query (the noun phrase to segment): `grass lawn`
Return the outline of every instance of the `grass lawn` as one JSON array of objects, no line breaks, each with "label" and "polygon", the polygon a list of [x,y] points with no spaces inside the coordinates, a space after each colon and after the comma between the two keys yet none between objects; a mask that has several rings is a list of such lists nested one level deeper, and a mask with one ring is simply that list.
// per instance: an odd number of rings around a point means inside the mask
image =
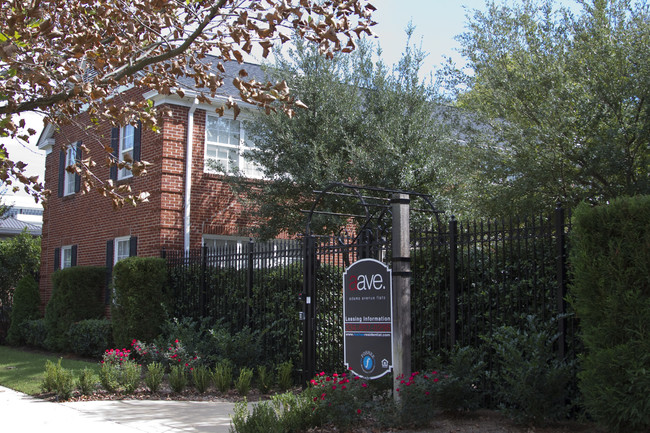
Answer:
[{"label": "grass lawn", "polygon": [[[46,359],[56,363],[60,356],[55,354],[46,354],[22,350],[5,346],[0,346],[0,385],[31,395],[37,394],[41,392],[40,386],[44,376]],[[99,371],[99,363],[68,359],[62,359],[62,366],[67,369],[74,371],[73,375],[76,379],[80,371],[87,367],[92,368],[97,374]]]}]

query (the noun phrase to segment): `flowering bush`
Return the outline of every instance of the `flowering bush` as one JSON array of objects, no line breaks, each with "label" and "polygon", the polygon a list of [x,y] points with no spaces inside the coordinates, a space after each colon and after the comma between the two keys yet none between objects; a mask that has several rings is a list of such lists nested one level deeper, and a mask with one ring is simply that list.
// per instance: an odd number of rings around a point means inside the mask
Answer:
[{"label": "flowering bush", "polygon": [[431,421],[437,412],[437,396],[442,384],[449,376],[435,370],[424,373],[414,372],[407,378],[403,376],[399,376],[395,379],[397,382],[395,389],[399,396],[399,404],[395,407],[396,413],[395,412],[396,420],[402,425],[426,425]]},{"label": "flowering bush", "polygon": [[128,393],[132,393],[138,386],[140,382],[141,366],[133,360],[129,358],[131,354],[130,350],[124,348],[122,349],[107,349],[104,354],[101,362],[100,377],[100,382],[105,389],[110,392],[118,392],[122,390]]},{"label": "flowering bush", "polygon": [[167,346],[166,350],[161,349],[154,343],[147,344],[135,339],[132,342],[132,347],[139,360],[146,365],[155,362],[159,362],[169,368],[176,365],[184,367],[189,373],[195,367],[201,364],[201,360],[199,356],[196,352],[190,353],[186,350],[183,344],[177,339],[172,343]]},{"label": "flowering bush", "polygon": [[115,366],[119,366],[125,361],[129,359],[131,351],[127,349],[107,349],[104,353],[102,361],[99,362],[102,364],[107,364]]},{"label": "flowering bush", "polygon": [[350,376],[346,373],[327,375],[323,372],[310,381],[310,387],[304,392],[312,402],[314,411],[322,423],[333,423],[343,427],[361,422],[372,399],[372,394],[368,388],[368,383],[357,376]]}]

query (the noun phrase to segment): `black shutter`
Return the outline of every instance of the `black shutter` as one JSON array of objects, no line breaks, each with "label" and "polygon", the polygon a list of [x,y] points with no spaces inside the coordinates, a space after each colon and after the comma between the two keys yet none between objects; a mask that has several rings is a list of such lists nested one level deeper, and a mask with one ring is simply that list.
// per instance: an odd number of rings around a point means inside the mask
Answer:
[{"label": "black shutter", "polygon": [[55,248],[54,251],[54,271],[56,271],[60,269],[61,267],[61,260],[60,262],[61,256],[61,252],[60,248]]},{"label": "black shutter", "polygon": [[76,266],[77,264],[77,245],[72,245],[71,248],[71,266]]},{"label": "black shutter", "polygon": [[112,278],[112,273],[114,258],[114,240],[108,240],[106,244],[106,277],[105,300],[106,304],[110,303],[110,298]]},{"label": "black shutter", "polygon": [[[75,155],[75,162],[80,162],[82,158],[82,151],[81,146],[82,142],[78,141],[76,144]],[[75,174],[75,193],[78,193],[80,190],[81,177],[79,174]]]},{"label": "black shutter", "polygon": [[130,257],[134,257],[137,256],[137,237],[133,236],[131,236],[130,239],[129,251],[129,255]]},{"label": "black shutter", "polygon": [[[112,154],[115,159],[115,162],[117,162],[119,154],[119,144],[120,128],[112,128],[111,135],[111,142]],[[115,181],[117,178],[118,169],[116,165],[110,166],[110,178]]]},{"label": "black shutter", "polygon": [[64,193],[65,175],[65,171],[66,153],[63,149],[60,152],[59,166],[58,181],[58,197],[63,197]]},{"label": "black shutter", "polygon": [[140,161],[141,159],[141,137],[142,125],[140,121],[138,121],[138,125],[134,130],[133,156],[133,160],[136,161]]}]

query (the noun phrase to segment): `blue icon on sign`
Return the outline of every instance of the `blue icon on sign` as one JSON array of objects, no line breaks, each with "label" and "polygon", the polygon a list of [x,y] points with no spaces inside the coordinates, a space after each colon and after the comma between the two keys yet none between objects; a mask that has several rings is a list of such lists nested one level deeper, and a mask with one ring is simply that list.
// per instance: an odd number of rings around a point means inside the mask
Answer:
[{"label": "blue icon on sign", "polygon": [[364,370],[368,371],[372,371],[373,367],[374,361],[372,357],[368,355],[366,355],[363,359],[363,366]]}]

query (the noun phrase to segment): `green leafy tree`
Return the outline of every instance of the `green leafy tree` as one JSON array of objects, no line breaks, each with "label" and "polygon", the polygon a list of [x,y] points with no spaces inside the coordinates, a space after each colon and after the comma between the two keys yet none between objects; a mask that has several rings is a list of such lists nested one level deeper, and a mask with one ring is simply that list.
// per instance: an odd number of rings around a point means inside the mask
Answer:
[{"label": "green leafy tree", "polygon": [[[350,56],[337,55],[330,59],[321,56],[314,46],[298,41],[284,57],[278,56],[274,65],[266,68],[271,80],[285,80],[296,96],[309,107],[304,110],[297,110],[293,119],[279,115],[261,116],[250,123],[256,148],[247,154],[247,158],[259,166],[268,182],[256,183],[252,189],[249,181],[240,176],[235,183],[244,189],[250,210],[264,223],[260,228],[260,236],[271,237],[282,231],[294,233],[303,230],[304,216],[299,210],[311,207],[314,191],[333,181],[423,192],[435,192],[443,182],[441,153],[446,144],[447,130],[438,113],[440,98],[433,82],[420,79],[419,73],[426,54],[409,43],[399,63],[392,69],[374,59],[372,45],[364,43]],[[346,200],[340,197],[337,202],[327,202],[322,205],[335,212],[345,209]],[[339,223],[328,220],[319,223],[338,227]],[[410,38],[414,29],[410,28],[406,30]]]},{"label": "green leafy tree", "polygon": [[40,266],[40,237],[33,237],[26,230],[16,236],[2,241],[0,241],[0,306],[10,306],[13,289],[20,279],[25,276],[36,272]]},{"label": "green leafy tree", "polygon": [[466,194],[458,196],[466,205],[496,215],[553,206],[557,199],[572,206],[581,201],[604,202],[620,195],[642,194],[649,192],[650,132],[650,16],[646,1],[610,0],[580,0],[581,11],[575,14],[549,0],[521,0],[510,6],[501,6],[492,1],[487,2],[485,12],[475,11],[469,19],[467,32],[459,36],[461,52],[467,60],[467,71],[448,63],[444,69],[448,90],[455,93],[458,105],[465,111],[464,118],[473,120],[464,124],[466,146],[461,147],[454,162],[464,175],[455,187]]}]

